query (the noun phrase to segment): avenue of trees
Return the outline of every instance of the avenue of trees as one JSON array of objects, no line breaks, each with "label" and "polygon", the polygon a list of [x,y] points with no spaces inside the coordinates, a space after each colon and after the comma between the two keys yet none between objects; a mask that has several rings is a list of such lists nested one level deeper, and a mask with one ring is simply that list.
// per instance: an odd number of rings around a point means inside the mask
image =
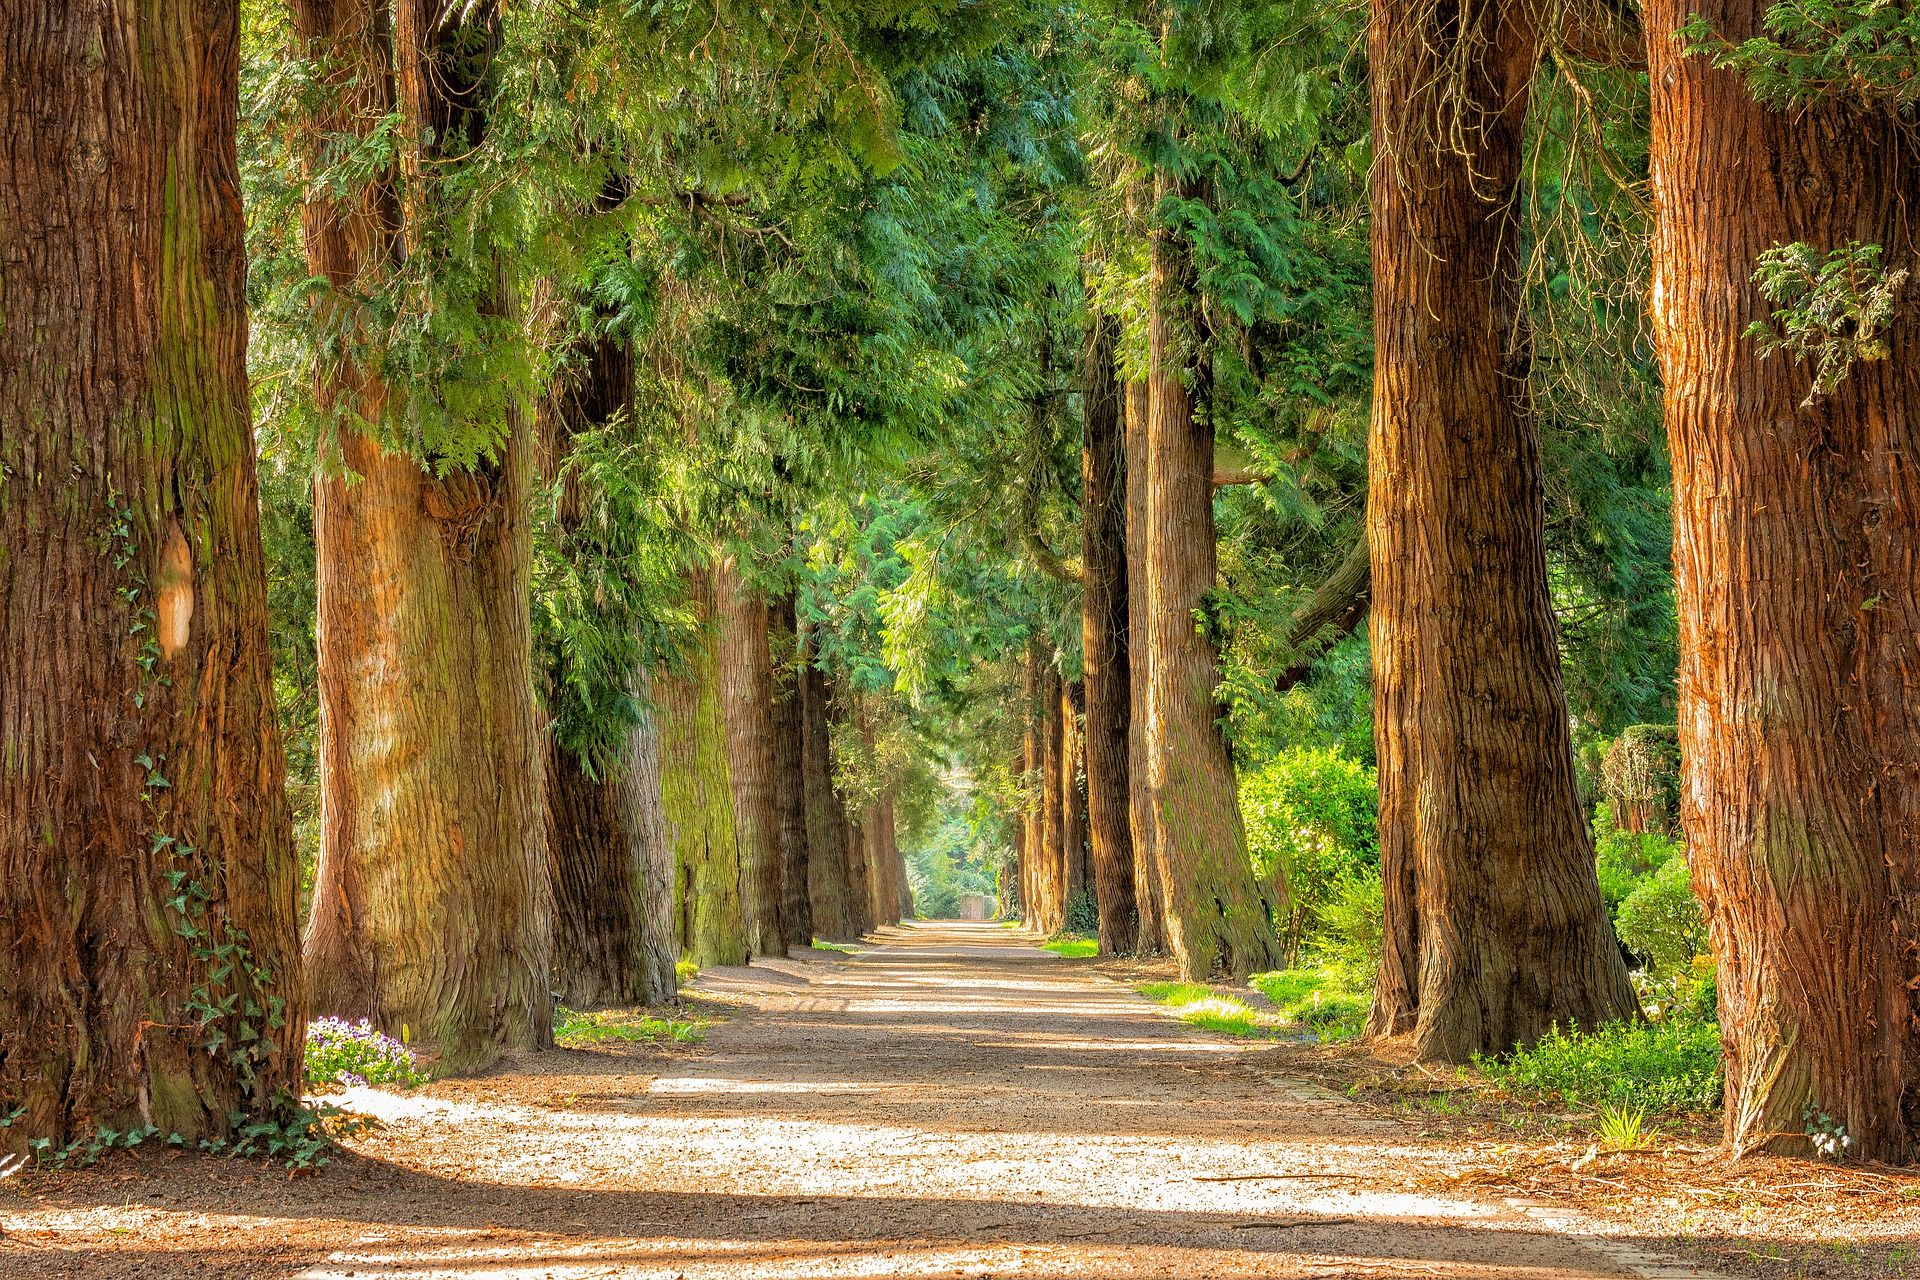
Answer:
[{"label": "avenue of trees", "polygon": [[[870,931],[992,874],[1003,912],[1214,980],[1285,967],[1334,893],[1371,903],[1369,1034],[1450,1063],[1643,1014],[1592,817],[1606,743],[1677,741],[1676,820],[1713,959],[1729,1153],[1808,1151],[1808,1114],[1825,1113],[1867,1158],[1912,1159],[1920,1063],[1920,321],[1909,285],[1920,196],[1920,14],[1880,2],[1372,0],[1370,5],[851,0],[795,9],[623,0],[0,0],[0,1153],[138,1124],[197,1140],[298,1111],[306,1019],[363,1016],[457,1074],[551,1042],[555,993],[571,1007],[670,1001],[678,961],[723,966]],[[1303,804],[1371,778],[1358,871],[1272,855],[1263,779],[1298,768]],[[1616,785],[1606,821],[1645,824]]]}]

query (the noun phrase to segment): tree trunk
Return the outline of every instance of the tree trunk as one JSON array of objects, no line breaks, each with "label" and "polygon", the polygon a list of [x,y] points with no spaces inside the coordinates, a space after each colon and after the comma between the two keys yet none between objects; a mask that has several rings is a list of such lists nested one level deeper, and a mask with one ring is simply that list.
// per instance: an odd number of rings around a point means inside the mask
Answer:
[{"label": "tree trunk", "polygon": [[790,591],[771,604],[769,614],[769,647],[772,655],[774,683],[773,718],[776,803],[784,862],[782,870],[782,919],[787,947],[805,949],[810,945],[814,931],[810,889],[810,854],[807,828],[804,742],[795,597]]},{"label": "tree trunk", "polygon": [[702,626],[700,643],[683,669],[655,680],[661,740],[662,802],[666,834],[675,864],[676,933],[681,954],[703,967],[744,964],[748,958],[747,927],[742,905],[742,871],[728,752],[726,715],[719,677],[720,628],[716,624],[715,569],[698,569],[690,575],[691,604]]},{"label": "tree trunk", "polygon": [[676,987],[672,913],[672,860],[663,825],[658,730],[652,715],[632,729],[620,768],[601,777],[590,776],[573,754],[548,738],[545,806],[549,859],[554,895],[554,988],[575,1009],[617,1004],[659,1004],[672,999]]},{"label": "tree trunk", "polygon": [[1129,670],[1127,758],[1128,798],[1128,827],[1133,853],[1133,874],[1136,904],[1136,954],[1156,955],[1165,950],[1164,887],[1161,883],[1148,759],[1148,706],[1151,674],[1148,624],[1152,611],[1146,552],[1146,501],[1151,462],[1147,439],[1150,400],[1146,381],[1131,381],[1126,384],[1125,410],[1126,572],[1128,611],[1127,635]]},{"label": "tree trunk", "polygon": [[[541,752],[532,689],[529,610],[531,452],[521,423],[509,423],[505,442],[487,464],[441,475],[347,427],[340,432],[340,457],[355,480],[328,469],[315,481],[322,831],[315,894],[305,945],[315,1010],[370,1019],[389,1032],[408,1030],[444,1071],[478,1071],[509,1047],[536,1047],[550,1040],[550,898],[541,807]],[[405,257],[409,240],[432,241],[423,189],[430,168],[476,143],[485,121],[478,110],[498,18],[489,4],[428,35],[434,18],[415,0],[397,6],[393,33],[373,6],[338,7],[304,2],[295,5],[295,22],[309,48],[340,61],[327,126],[362,133],[397,108],[427,153],[408,152],[403,175],[387,175],[347,201],[308,203],[304,219],[309,260],[343,297]],[[345,359],[323,375],[321,404],[375,423],[394,419],[390,390]],[[390,193],[399,177],[406,195],[397,209]]]},{"label": "tree trunk", "polygon": [[1128,583],[1125,468],[1114,320],[1096,313],[1088,334],[1082,466],[1082,610],[1087,808],[1101,955],[1116,955],[1133,950],[1138,936],[1129,787],[1130,673],[1128,651]]},{"label": "tree trunk", "polygon": [[[553,989],[572,1007],[662,1003],[675,994],[671,899],[672,865],[662,826],[657,726],[650,715],[629,727],[608,760],[588,761],[565,747],[551,727],[545,737],[544,808],[548,873],[553,897]],[[561,485],[556,514],[564,555],[592,555],[595,548],[580,539],[585,494],[580,477],[565,471],[575,434],[632,416],[635,405],[635,370],[631,346],[623,340],[602,336],[580,340],[540,419],[541,473],[546,485]],[[552,660],[545,681],[548,692],[565,687],[569,677],[564,656]],[[648,691],[644,669],[630,673],[631,692],[644,702]],[[618,184],[611,184],[600,200],[602,212],[618,201]]]},{"label": "tree trunk", "polygon": [[[1373,569],[1372,633],[1387,938],[1369,1028],[1376,1035],[1411,1032],[1418,1056],[1456,1061],[1531,1041],[1555,1024],[1586,1026],[1633,1015],[1637,1007],[1598,892],[1590,831],[1577,794],[1544,554],[1544,514],[1538,442],[1526,396],[1528,361],[1511,196],[1518,178],[1529,81],[1538,58],[1519,5],[1491,5],[1459,15],[1404,0],[1374,0],[1371,36],[1377,165],[1373,179],[1376,355],[1367,516]],[[1445,151],[1441,139],[1458,139],[1470,154]]]},{"label": "tree trunk", "polygon": [[1681,648],[1679,725],[1684,829],[1718,964],[1729,1151],[1806,1152],[1809,1108],[1844,1126],[1854,1156],[1904,1163],[1915,1155],[1913,1099],[1920,1084],[1920,852],[1920,707],[1913,692],[1920,652],[1915,560],[1920,558],[1920,328],[1910,299],[1886,334],[1888,358],[1858,364],[1834,391],[1802,407],[1814,373],[1783,355],[1763,360],[1743,331],[1771,311],[1750,280],[1759,254],[1776,244],[1802,242],[1823,253],[1855,241],[1883,246],[1885,265],[1913,268],[1920,179],[1911,133],[1878,111],[1826,101],[1777,113],[1756,105],[1738,76],[1681,53],[1674,31],[1696,12],[1734,43],[1759,35],[1763,5],[1730,0],[1684,5],[1662,0],[1646,9],[1653,88],[1654,299],[1675,483],[1675,560]]},{"label": "tree trunk", "polygon": [[60,0],[0,1],[0,433],[0,899],[0,1114],[26,1108],[0,1135],[0,1153],[148,1123],[189,1138],[226,1136],[231,1112],[263,1117],[301,1089],[304,1008],[294,939],[297,873],[268,654],[266,591],[245,363],[245,254],[235,152],[239,30],[233,6],[70,5]]},{"label": "tree trunk", "polygon": [[739,844],[748,948],[753,955],[783,955],[787,947],[782,913],[784,858],[776,782],[774,698],[767,604],[747,591],[730,556],[717,569],[720,615],[720,675],[725,694],[727,734]]},{"label": "tree trunk", "polygon": [[1281,954],[1273,932],[1274,906],[1266,900],[1251,870],[1232,763],[1218,721],[1219,656],[1210,625],[1195,620],[1215,582],[1216,552],[1213,507],[1213,427],[1208,415],[1208,378],[1205,356],[1182,347],[1201,331],[1192,259],[1167,229],[1156,228],[1152,240],[1146,549],[1149,602],[1147,645],[1149,654],[1148,763],[1167,948],[1189,980],[1221,975],[1236,977],[1277,966]]},{"label": "tree trunk", "polygon": [[830,939],[845,940],[859,937],[858,916],[854,909],[847,867],[850,859],[843,812],[833,786],[833,764],[828,713],[828,691],[825,673],[815,666],[804,634],[801,641],[800,694],[803,727],[802,742],[809,857],[808,883],[814,929]]},{"label": "tree trunk", "polygon": [[1063,697],[1060,676],[1051,661],[1042,661],[1039,684],[1040,847],[1033,918],[1034,926],[1049,937],[1064,928],[1066,887],[1066,810],[1062,778],[1064,744],[1061,713]]},{"label": "tree trunk", "polygon": [[1088,840],[1088,825],[1084,784],[1084,741],[1081,723],[1084,701],[1084,688],[1078,681],[1061,683],[1061,786],[1064,902],[1071,902],[1075,895],[1093,893],[1093,881]]}]

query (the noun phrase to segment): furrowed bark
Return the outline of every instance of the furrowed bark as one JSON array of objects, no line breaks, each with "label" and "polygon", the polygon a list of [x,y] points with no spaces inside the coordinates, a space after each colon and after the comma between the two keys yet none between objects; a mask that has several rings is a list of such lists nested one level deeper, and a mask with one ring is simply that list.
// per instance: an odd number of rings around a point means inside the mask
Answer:
[{"label": "furrowed bark", "polygon": [[781,955],[786,951],[785,927],[782,919],[783,879],[785,861],[776,782],[774,699],[767,604],[747,590],[732,559],[726,557],[717,568],[720,623],[720,675],[726,710],[727,742],[740,851],[743,902],[749,952],[755,955]]},{"label": "furrowed bark", "polygon": [[[1156,227],[1152,243],[1148,435],[1149,474],[1145,500],[1149,678],[1147,754],[1154,822],[1155,858],[1162,890],[1166,947],[1189,980],[1275,968],[1281,958],[1273,923],[1276,913],[1255,881],[1249,861],[1237,787],[1214,696],[1220,677],[1217,645],[1195,618],[1215,582],[1216,557],[1213,505],[1213,427],[1207,416],[1208,377],[1205,360],[1190,349],[1201,329],[1191,257],[1168,230]],[[1176,190],[1162,179],[1162,195],[1197,198],[1197,190]]]},{"label": "furrowed bark", "polygon": [[1146,381],[1127,382],[1124,401],[1126,520],[1126,576],[1128,599],[1129,714],[1127,748],[1128,778],[1128,827],[1132,846],[1136,908],[1136,953],[1157,954],[1165,950],[1164,887],[1161,883],[1149,767],[1147,737],[1151,666],[1148,625],[1152,607],[1146,560],[1147,492],[1152,460],[1147,445],[1149,393]]},{"label": "furrowed bark", "polygon": [[1645,8],[1653,89],[1652,180],[1656,203],[1653,304],[1675,485],[1675,579],[1680,618],[1679,726],[1683,825],[1717,960],[1728,1152],[1808,1152],[1808,1109],[1844,1126],[1852,1156],[1902,1163],[1915,1157],[1920,1051],[1920,709],[1920,604],[1914,595],[1920,547],[1920,333],[1911,296],[1886,331],[1887,358],[1856,363],[1835,390],[1803,406],[1814,372],[1783,354],[1764,359],[1744,331],[1771,311],[1752,281],[1757,257],[1776,244],[1803,243],[1822,253],[1856,242],[1883,246],[1883,266],[1913,269],[1920,173],[1911,132],[1882,111],[1827,98],[1781,113],[1758,106],[1737,74],[1683,53],[1676,30],[1696,12],[1735,44],[1760,34],[1764,5],[1731,0],[1683,4],[1659,0]]},{"label": "furrowed bark", "polygon": [[0,1132],[0,1154],[148,1124],[192,1139],[226,1137],[232,1112],[263,1119],[302,1088],[303,1001],[295,935],[296,863],[275,717],[246,367],[245,249],[236,152],[239,37],[234,7],[0,0],[0,465],[0,991],[0,1115],[25,1110]]},{"label": "furrowed bark", "polygon": [[741,892],[741,862],[733,801],[724,701],[719,682],[719,629],[715,624],[716,591],[715,570],[705,567],[689,574],[690,599],[701,626],[701,641],[680,670],[656,677],[654,687],[661,738],[662,802],[666,836],[674,860],[676,933],[681,954],[703,967],[746,963],[749,952]]},{"label": "furrowed bark", "polygon": [[[550,1040],[550,896],[544,844],[539,733],[532,691],[529,609],[531,448],[524,422],[509,421],[504,443],[478,467],[437,473],[348,426],[340,431],[339,455],[353,481],[329,467],[315,481],[322,830],[314,903],[305,942],[313,1006],[319,1012],[368,1017],[389,1033],[406,1031],[445,1072],[478,1071],[511,1047],[537,1047]],[[498,20],[494,6],[480,3],[447,25],[421,0],[396,5],[389,31],[384,9],[298,2],[293,17],[306,48],[335,66],[323,127],[361,134],[396,110],[410,123],[399,169],[344,197],[309,201],[303,223],[311,267],[343,295],[404,260],[411,241],[432,239],[433,176],[478,141]],[[403,394],[345,357],[320,374],[323,407],[373,423],[395,418],[389,399]]]},{"label": "furrowed bark", "polygon": [[[1422,0],[1374,0],[1370,38],[1377,154],[1373,183],[1376,357],[1367,513],[1372,571],[1371,646],[1375,692],[1387,940],[1368,1030],[1376,1036],[1410,1032],[1418,1056],[1456,1061],[1530,1042],[1556,1024],[1589,1026],[1638,1012],[1599,894],[1589,828],[1577,794],[1546,567],[1539,445],[1526,395],[1529,354],[1517,260],[1519,225],[1509,205],[1519,177],[1529,81],[1539,58],[1522,6],[1498,2],[1467,11]],[[1462,42],[1471,51],[1451,70],[1442,62]]]},{"label": "furrowed bark", "polygon": [[782,876],[782,918],[787,946],[805,949],[810,944],[814,930],[810,890],[810,855],[807,825],[804,742],[795,600],[791,591],[770,604],[769,646],[773,657],[774,677],[773,722],[776,801],[784,860]]},{"label": "furrowed bark", "polygon": [[808,882],[814,930],[829,939],[846,940],[858,937],[860,932],[847,873],[849,854],[843,813],[833,786],[833,768],[828,711],[828,690],[825,675],[814,663],[804,632],[801,638],[800,692],[802,715],[802,742],[809,857]]},{"label": "furrowed bark", "polygon": [[1133,950],[1138,934],[1133,848],[1130,823],[1129,732],[1131,714],[1125,464],[1121,388],[1118,378],[1115,324],[1110,317],[1096,314],[1088,333],[1082,461],[1082,623],[1085,702],[1085,763],[1088,821],[1101,955],[1118,955]]}]

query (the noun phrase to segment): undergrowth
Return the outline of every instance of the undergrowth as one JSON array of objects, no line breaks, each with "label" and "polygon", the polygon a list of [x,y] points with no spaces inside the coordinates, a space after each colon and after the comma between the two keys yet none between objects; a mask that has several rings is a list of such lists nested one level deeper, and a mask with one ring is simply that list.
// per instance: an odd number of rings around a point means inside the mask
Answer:
[{"label": "undergrowth", "polygon": [[1533,1045],[1499,1058],[1476,1057],[1473,1064],[1492,1082],[1506,1089],[1555,1096],[1574,1106],[1635,1108],[1649,1114],[1704,1112],[1716,1106],[1721,1097],[1720,1032],[1713,1022],[1677,1016],[1660,1022],[1610,1024],[1591,1033],[1566,1032],[1556,1027]]},{"label": "undergrowth", "polygon": [[564,1048],[581,1048],[609,1042],[645,1043],[668,1041],[679,1043],[697,1043],[704,1039],[707,1023],[701,1018],[672,1019],[657,1017],[642,1010],[622,1009],[588,1012],[574,1011],[563,1006],[556,1010],[555,1043]]}]

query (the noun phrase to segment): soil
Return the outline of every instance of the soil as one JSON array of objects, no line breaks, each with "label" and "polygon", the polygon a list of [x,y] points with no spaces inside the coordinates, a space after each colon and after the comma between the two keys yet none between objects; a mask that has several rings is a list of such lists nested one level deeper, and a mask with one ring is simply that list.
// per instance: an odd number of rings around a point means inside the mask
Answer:
[{"label": "soil", "polygon": [[[174,1152],[126,1154],[85,1171],[35,1174],[0,1184],[0,1277],[534,1280],[969,1277],[1584,1280],[1610,1277],[1902,1275],[1920,1221],[1899,1177],[1792,1164],[1699,1217],[1684,1190],[1757,1174],[1704,1171],[1689,1152],[1579,1162],[1578,1143],[1544,1133],[1521,1139],[1474,1115],[1439,1116],[1393,1097],[1380,1068],[1306,1044],[1230,1041],[1177,1023],[1094,962],[1062,960],[1001,926],[938,922],[881,931],[856,954],[816,952],[700,975],[694,999],[725,1013],[700,1044],[610,1045],[521,1056],[484,1076],[399,1092],[356,1088],[334,1100],[381,1121],[316,1175]],[[1780,1227],[1766,1195],[1802,1197]],[[1769,1191],[1780,1183],[1836,1182],[1842,1191]],[[1618,1183],[1596,1195],[1584,1178]]]}]

